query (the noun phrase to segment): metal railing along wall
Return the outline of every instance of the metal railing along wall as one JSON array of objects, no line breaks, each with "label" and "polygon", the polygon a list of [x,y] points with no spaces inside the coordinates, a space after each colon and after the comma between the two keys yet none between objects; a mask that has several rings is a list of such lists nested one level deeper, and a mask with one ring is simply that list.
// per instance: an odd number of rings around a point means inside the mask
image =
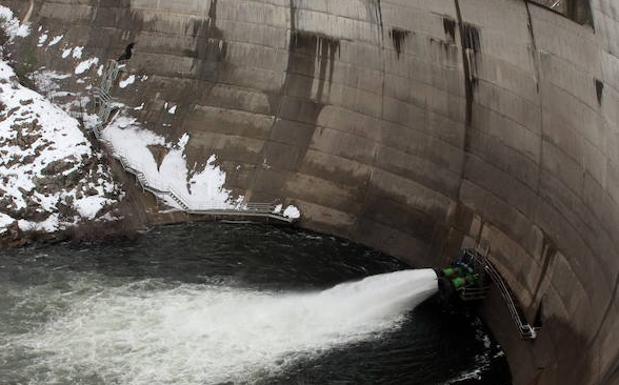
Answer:
[{"label": "metal railing along wall", "polygon": [[535,339],[537,336],[535,329],[524,320],[521,314],[510,290],[505,283],[502,277],[484,253],[476,252],[476,258],[485,271],[495,284],[498,289],[500,294],[508,309],[510,316],[517,327],[522,338],[527,339]]}]

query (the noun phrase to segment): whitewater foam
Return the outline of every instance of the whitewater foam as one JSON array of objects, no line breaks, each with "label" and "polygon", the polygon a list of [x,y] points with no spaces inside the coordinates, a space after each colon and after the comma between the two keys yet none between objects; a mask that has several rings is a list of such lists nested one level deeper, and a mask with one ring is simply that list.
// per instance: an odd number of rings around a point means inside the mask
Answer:
[{"label": "whitewater foam", "polygon": [[106,384],[115,383],[130,385],[183,384],[252,383],[261,378],[276,374],[293,361],[318,355],[332,348],[377,337],[398,328],[407,312],[437,291],[437,276],[429,270],[407,270],[368,277],[360,281],[341,284],[325,291],[306,293],[283,293],[245,290],[228,286],[175,284],[152,280],[112,285],[93,280],[87,290],[83,277],[69,290],[53,299],[66,301],[66,311],[37,330],[14,338],[7,344],[37,355],[29,372],[38,374],[33,383],[42,384],[72,382],[85,377],[97,379]]}]

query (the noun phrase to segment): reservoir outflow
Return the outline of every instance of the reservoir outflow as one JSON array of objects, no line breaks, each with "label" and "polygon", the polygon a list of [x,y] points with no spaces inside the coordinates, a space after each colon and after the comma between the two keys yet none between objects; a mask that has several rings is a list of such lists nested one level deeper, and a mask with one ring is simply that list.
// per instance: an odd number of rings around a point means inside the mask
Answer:
[{"label": "reservoir outflow", "polygon": [[[0,333],[0,377],[15,382],[46,384],[69,384],[78,382],[89,385],[120,383],[129,385],[164,384],[194,385],[203,384],[282,384],[301,379],[309,384],[364,383],[399,383],[398,377],[410,384],[440,384],[481,368],[489,378],[508,378],[508,373],[501,371],[501,356],[492,364],[500,350],[474,321],[443,312],[438,305],[426,302],[438,291],[438,277],[433,269],[408,269],[394,259],[352,243],[325,236],[270,227],[204,224],[156,228],[138,241],[114,244],[60,245],[18,250],[0,254],[0,289],[6,294],[0,304],[0,320],[5,327]],[[182,237],[194,237],[194,243],[184,242]]]}]

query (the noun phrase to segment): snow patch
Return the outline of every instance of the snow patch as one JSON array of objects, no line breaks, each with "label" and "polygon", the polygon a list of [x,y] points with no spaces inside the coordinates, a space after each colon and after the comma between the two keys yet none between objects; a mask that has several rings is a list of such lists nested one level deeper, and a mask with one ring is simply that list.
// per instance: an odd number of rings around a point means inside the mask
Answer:
[{"label": "snow patch", "polygon": [[72,54],[73,58],[77,59],[81,59],[83,51],[84,46],[77,46],[79,47],[74,47],[72,50]]},{"label": "snow patch", "polygon": [[1,213],[0,214],[0,234],[5,233],[10,225],[16,221],[11,217],[5,214]]},{"label": "snow patch", "polygon": [[71,48],[67,48],[69,49],[64,49],[62,55],[60,56],[64,59],[66,59],[71,53],[73,49]]},{"label": "snow patch", "polygon": [[10,41],[18,37],[27,37],[30,33],[30,29],[28,25],[22,24],[20,23],[19,19],[15,17],[13,13],[8,7],[0,5],[0,26],[5,32],[9,38]]},{"label": "snow patch", "polygon": [[76,201],[74,205],[77,210],[83,218],[90,220],[94,219],[99,211],[108,204],[108,199],[98,196],[91,196]]},{"label": "snow patch", "polygon": [[[185,133],[179,140],[178,143],[178,147],[184,149],[188,143],[190,139],[190,138],[189,134]],[[214,155],[213,155],[210,157],[214,157]],[[210,163],[210,160],[209,161]]]},{"label": "snow patch", "polygon": [[60,228],[60,222],[58,214],[53,214],[43,221],[37,222],[25,220],[18,220],[18,224],[19,228],[23,231],[36,231],[52,233]]},{"label": "snow patch", "polygon": [[46,42],[48,38],[48,34],[46,33],[44,33],[39,37],[37,46],[40,47],[42,47],[45,42]]},{"label": "snow patch", "polygon": [[125,88],[129,85],[133,84],[135,81],[135,76],[133,75],[131,75],[127,78],[119,82],[119,87],[124,89]]},{"label": "snow patch", "polygon": [[59,35],[57,36],[56,36],[49,42],[48,47],[50,47],[54,46],[58,43],[63,39],[64,35]]},{"label": "snow patch", "polygon": [[75,69],[75,75],[79,75],[85,72],[97,64],[98,64],[99,60],[98,58],[92,58],[87,60],[86,60],[79,63]]},{"label": "snow patch", "polygon": [[141,103],[141,105],[137,107],[132,108],[137,111],[143,110],[144,106],[144,103]]},{"label": "snow patch", "polygon": [[294,219],[299,219],[301,215],[300,210],[296,207],[292,205],[290,205],[285,209],[283,214],[285,218]]},{"label": "snow patch", "polygon": [[177,108],[176,104],[175,106],[171,107],[168,111],[169,114],[175,114],[177,109]]}]

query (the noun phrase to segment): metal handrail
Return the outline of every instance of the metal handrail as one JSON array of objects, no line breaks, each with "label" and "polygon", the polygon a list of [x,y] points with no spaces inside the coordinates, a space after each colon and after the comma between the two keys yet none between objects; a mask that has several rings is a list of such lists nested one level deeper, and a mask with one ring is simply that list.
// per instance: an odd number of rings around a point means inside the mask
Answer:
[{"label": "metal handrail", "polygon": [[521,336],[526,339],[535,339],[537,335],[535,329],[525,321],[523,321],[521,315],[510,291],[500,274],[486,256],[476,252],[477,259],[481,262],[484,269],[493,281],[499,290],[499,292],[507,306],[509,312],[512,319],[515,323]]},{"label": "metal handrail", "polygon": [[100,88],[97,87],[93,89],[94,96],[104,103],[109,103],[109,102],[114,100],[114,98],[106,91]]}]

